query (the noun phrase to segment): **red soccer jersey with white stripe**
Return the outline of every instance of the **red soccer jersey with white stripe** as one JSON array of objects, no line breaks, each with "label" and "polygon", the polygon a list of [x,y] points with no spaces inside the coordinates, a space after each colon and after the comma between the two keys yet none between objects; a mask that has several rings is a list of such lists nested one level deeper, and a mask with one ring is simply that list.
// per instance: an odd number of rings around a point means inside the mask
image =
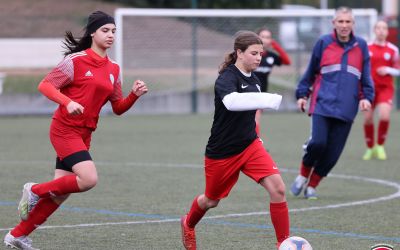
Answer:
[{"label": "red soccer jersey with white stripe", "polygon": [[52,119],[56,119],[69,126],[86,127],[95,130],[97,126],[99,115],[101,109],[107,101],[116,101],[123,98],[121,86],[120,70],[118,65],[107,57],[103,58],[97,55],[91,48],[83,51],[71,54],[65,57],[45,78],[49,82],[72,100],[78,103],[84,107],[84,112],[80,115],[69,115],[65,106],[60,105]]},{"label": "red soccer jersey with white stripe", "polygon": [[399,58],[399,52],[397,47],[393,43],[387,42],[383,46],[375,43],[371,43],[368,45],[370,57],[371,65],[371,73],[375,86],[379,88],[384,87],[393,88],[393,77],[389,74],[382,76],[377,73],[377,69],[384,66],[394,68],[397,66]]}]

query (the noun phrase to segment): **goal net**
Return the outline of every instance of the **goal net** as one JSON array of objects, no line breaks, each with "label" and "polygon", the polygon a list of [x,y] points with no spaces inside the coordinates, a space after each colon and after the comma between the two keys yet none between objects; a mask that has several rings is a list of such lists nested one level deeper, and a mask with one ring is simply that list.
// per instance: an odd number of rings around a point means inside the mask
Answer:
[{"label": "goal net", "polygon": [[[133,79],[141,79],[147,82],[151,91],[147,98],[152,97],[151,104],[143,104],[142,109],[148,109],[157,112],[209,112],[213,106],[213,86],[218,73],[218,67],[224,59],[225,54],[233,51],[233,35],[240,30],[248,30],[255,31],[259,28],[266,27],[272,32],[273,37],[288,53],[293,63],[289,66],[275,67],[271,73],[270,82],[270,92],[276,92],[284,95],[283,109],[294,107],[293,92],[299,78],[307,66],[311,50],[315,42],[321,34],[332,32],[332,26],[331,21],[334,13],[334,9],[262,10],[228,10],[206,9],[143,9],[121,8],[115,11],[117,30],[114,59],[121,65],[125,84],[124,88],[129,88]],[[355,34],[368,40],[372,39],[373,26],[377,19],[377,11],[373,9],[352,9],[356,19]]]}]

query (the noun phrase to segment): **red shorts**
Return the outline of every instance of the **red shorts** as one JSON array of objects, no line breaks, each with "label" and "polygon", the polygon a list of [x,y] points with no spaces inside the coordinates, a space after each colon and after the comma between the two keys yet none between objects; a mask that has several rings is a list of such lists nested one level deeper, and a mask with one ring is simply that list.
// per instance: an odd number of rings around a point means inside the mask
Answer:
[{"label": "red shorts", "polygon": [[74,153],[85,150],[88,151],[90,147],[91,138],[92,130],[85,128],[81,128],[68,126],[54,119],[53,118],[50,128],[50,140],[56,152],[58,157],[62,160],[66,157]]},{"label": "red shorts", "polygon": [[280,173],[275,163],[264,147],[260,139],[257,139],[249,145],[244,151],[239,154],[223,159],[211,159],[205,156],[205,169],[206,183],[205,194],[209,199],[218,200],[227,197],[230,191],[236,183],[239,177],[240,171],[241,171],[258,183],[260,182],[262,178],[275,174],[280,174]]},{"label": "red shorts", "polygon": [[382,103],[386,103],[392,105],[394,93],[394,88],[385,86],[383,87],[375,86],[375,96],[373,106],[374,107],[379,104]]}]

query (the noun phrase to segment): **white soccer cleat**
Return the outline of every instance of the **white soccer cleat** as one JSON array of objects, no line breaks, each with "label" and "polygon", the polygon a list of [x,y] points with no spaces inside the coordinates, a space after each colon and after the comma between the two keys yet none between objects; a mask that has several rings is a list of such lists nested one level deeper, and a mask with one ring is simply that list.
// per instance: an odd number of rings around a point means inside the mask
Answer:
[{"label": "white soccer cleat", "polygon": [[305,190],[304,195],[306,199],[310,200],[314,200],[318,199],[318,196],[316,192],[315,188],[308,186]]},{"label": "white soccer cleat", "polygon": [[9,232],[5,235],[4,242],[5,246],[6,246],[10,248],[24,250],[39,250],[41,249],[33,248],[32,245],[32,240],[28,237],[27,236],[15,237]]},{"label": "white soccer cleat", "polygon": [[301,192],[304,186],[307,181],[307,178],[301,175],[298,175],[294,181],[291,186],[290,191],[294,196],[298,196]]},{"label": "white soccer cleat", "polygon": [[21,220],[25,221],[28,219],[29,213],[37,203],[40,198],[40,197],[35,194],[31,191],[32,186],[37,183],[26,183],[23,188],[22,195],[21,199],[18,206],[18,210]]}]

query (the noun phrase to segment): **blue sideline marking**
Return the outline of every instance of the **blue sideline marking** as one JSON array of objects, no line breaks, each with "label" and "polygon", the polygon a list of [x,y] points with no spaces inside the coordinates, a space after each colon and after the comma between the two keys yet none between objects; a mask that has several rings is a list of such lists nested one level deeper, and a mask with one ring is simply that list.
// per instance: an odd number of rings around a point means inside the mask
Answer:
[{"label": "blue sideline marking", "polygon": [[[61,210],[69,211],[73,212],[84,213],[88,212],[93,213],[116,216],[139,217],[149,219],[175,219],[179,222],[179,217],[173,216],[168,216],[156,214],[147,214],[137,213],[119,212],[102,209],[84,208],[65,206],[61,206]],[[390,237],[358,234],[347,232],[347,233],[332,231],[327,231],[315,229],[306,229],[290,227],[292,232],[311,233],[330,236],[334,236],[346,238],[359,239],[364,239],[380,241],[391,241],[396,243],[400,243],[400,237]],[[248,228],[269,230],[273,230],[273,227],[268,225],[261,225],[245,223],[230,222],[219,219],[212,219],[204,218],[203,223],[214,225],[220,225],[236,227],[243,228]],[[16,202],[0,201],[0,206],[16,206]]]},{"label": "blue sideline marking", "polygon": [[[308,229],[296,228],[292,227],[290,228],[291,232],[311,233],[330,236],[335,236],[347,238],[352,238],[373,240],[386,241],[392,241],[398,243],[400,243],[400,238],[398,237],[390,237],[380,236],[366,235],[351,233],[347,233],[331,231],[326,231],[315,229]],[[268,225],[259,225],[255,224],[241,223],[222,221],[218,220],[218,221],[214,220],[210,221],[207,220],[207,224],[213,224],[231,226],[244,228],[265,229],[269,230],[273,230],[273,227]]]}]

